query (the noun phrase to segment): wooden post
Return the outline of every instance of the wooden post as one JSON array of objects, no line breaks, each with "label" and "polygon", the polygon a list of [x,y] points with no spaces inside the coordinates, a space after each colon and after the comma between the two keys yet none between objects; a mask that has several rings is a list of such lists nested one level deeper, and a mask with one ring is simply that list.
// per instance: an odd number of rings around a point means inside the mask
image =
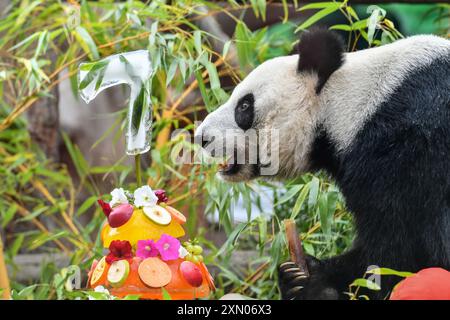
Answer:
[{"label": "wooden post", "polygon": [[9,279],[8,278],[6,266],[4,259],[3,250],[3,244],[0,236],[0,289],[4,291],[1,295],[1,299],[8,300],[12,299],[11,298],[10,293]]}]

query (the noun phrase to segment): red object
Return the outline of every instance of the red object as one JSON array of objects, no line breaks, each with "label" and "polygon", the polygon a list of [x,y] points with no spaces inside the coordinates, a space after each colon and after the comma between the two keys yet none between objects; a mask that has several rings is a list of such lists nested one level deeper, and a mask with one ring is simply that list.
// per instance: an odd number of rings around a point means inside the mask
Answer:
[{"label": "red object", "polygon": [[133,213],[133,208],[134,207],[129,204],[121,204],[121,205],[114,207],[114,208],[110,213],[108,217],[108,221],[109,225],[113,228],[116,228],[121,226],[125,224],[131,217]]},{"label": "red object", "polygon": [[111,206],[106,202],[100,199],[97,200],[98,203],[101,207],[106,217],[108,217],[112,210]]},{"label": "red object", "polygon": [[133,257],[132,248],[130,242],[125,240],[123,241],[119,240],[115,240],[110,243],[110,244],[109,248],[110,252],[106,257],[106,261],[109,265],[110,264],[115,261],[122,260],[131,260]]},{"label": "red object", "polygon": [[180,270],[184,278],[191,286],[195,287],[199,287],[202,285],[203,281],[203,276],[198,266],[195,264],[189,261],[183,261],[180,265]]},{"label": "red object", "polygon": [[154,191],[154,194],[157,196],[158,200],[157,204],[162,203],[160,202],[166,203],[168,200],[168,198],[165,191],[166,190],[160,189]]},{"label": "red object", "polygon": [[390,297],[390,300],[450,300],[450,272],[441,268],[428,268],[422,270],[415,274],[401,281],[394,289]]}]

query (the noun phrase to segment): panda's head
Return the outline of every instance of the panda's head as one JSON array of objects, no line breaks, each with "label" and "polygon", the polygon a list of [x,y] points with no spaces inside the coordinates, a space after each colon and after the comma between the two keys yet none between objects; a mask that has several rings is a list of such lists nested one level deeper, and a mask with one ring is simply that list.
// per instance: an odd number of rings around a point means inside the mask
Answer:
[{"label": "panda's head", "polygon": [[201,137],[204,148],[215,156],[223,156],[228,159],[227,165],[222,166],[220,173],[221,177],[229,181],[241,181],[263,176],[286,178],[297,175],[308,169],[308,158],[320,113],[319,97],[322,89],[331,74],[340,67],[343,61],[343,41],[333,33],[323,29],[316,30],[303,33],[298,48],[299,54],[271,59],[258,66],[236,87],[228,101],[206,117],[196,131],[197,143]]}]

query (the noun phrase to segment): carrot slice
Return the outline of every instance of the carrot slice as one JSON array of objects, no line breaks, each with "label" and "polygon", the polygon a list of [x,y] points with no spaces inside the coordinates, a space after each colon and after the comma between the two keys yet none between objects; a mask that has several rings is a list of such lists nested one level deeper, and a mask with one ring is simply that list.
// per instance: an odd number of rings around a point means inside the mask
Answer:
[{"label": "carrot slice", "polygon": [[165,206],[166,210],[170,213],[173,219],[179,223],[182,224],[186,223],[186,217],[180,212],[176,209],[170,206]]},{"label": "carrot slice", "polygon": [[162,287],[170,283],[172,276],[172,272],[169,266],[164,262],[158,258],[154,257],[150,257],[141,262],[138,268],[138,273],[140,278],[146,285],[151,287],[156,288]]}]

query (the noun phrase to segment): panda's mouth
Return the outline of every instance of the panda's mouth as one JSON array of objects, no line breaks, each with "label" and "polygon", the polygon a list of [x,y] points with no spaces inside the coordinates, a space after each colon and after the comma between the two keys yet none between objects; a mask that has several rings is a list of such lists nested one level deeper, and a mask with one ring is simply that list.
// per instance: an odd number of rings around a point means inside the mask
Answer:
[{"label": "panda's mouth", "polygon": [[240,165],[236,163],[228,163],[229,162],[219,165],[219,170],[218,170],[220,174],[230,176],[228,175],[233,175],[238,173],[240,169]]},{"label": "panda's mouth", "polygon": [[240,169],[240,164],[236,163],[237,155],[237,151],[238,150],[234,149],[233,154],[233,156],[229,156],[224,162],[219,165],[219,173],[225,176],[229,176],[234,175],[238,173]]}]

